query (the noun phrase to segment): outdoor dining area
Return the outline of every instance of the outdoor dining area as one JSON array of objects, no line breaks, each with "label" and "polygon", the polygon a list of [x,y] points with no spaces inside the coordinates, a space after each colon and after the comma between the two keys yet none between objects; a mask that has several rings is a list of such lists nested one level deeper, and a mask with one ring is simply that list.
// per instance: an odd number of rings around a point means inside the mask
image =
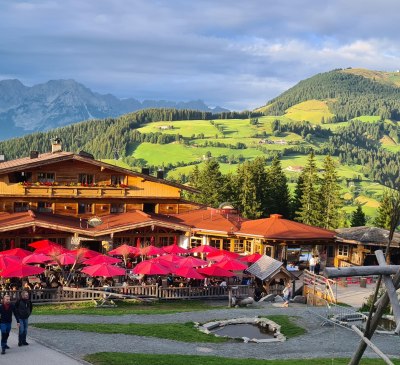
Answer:
[{"label": "outdoor dining area", "polygon": [[28,245],[33,251],[20,248],[15,248],[0,252],[0,294],[8,293],[16,300],[21,290],[30,290],[32,301],[41,302],[93,299],[103,296],[104,292],[111,293],[119,298],[148,297],[176,298],[218,296],[227,296],[227,285],[233,285],[245,295],[249,294],[252,282],[250,277],[243,272],[263,255],[257,254],[244,256],[207,245],[201,245],[191,249],[183,248],[175,242],[169,246],[158,247],[149,243],[143,247],[139,239],[136,246],[124,244],[104,254],[83,247],[71,250],[49,240],[39,240]]}]

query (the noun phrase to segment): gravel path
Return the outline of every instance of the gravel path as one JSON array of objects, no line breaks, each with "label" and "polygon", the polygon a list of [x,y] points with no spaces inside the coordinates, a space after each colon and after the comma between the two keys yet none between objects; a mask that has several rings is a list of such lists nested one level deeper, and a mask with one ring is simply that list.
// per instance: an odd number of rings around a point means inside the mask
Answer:
[{"label": "gravel path", "polygon": [[[321,326],[322,319],[310,312],[306,306],[300,305],[293,305],[288,308],[283,308],[270,304],[263,304],[253,308],[222,308],[207,311],[159,315],[89,316],[66,315],[58,316],[31,316],[31,323],[56,322],[97,323],[172,323],[193,321],[202,323],[207,321],[247,316],[251,317],[262,315],[283,314],[296,316],[296,322],[308,330],[305,335],[293,338],[281,343],[265,343],[261,344],[232,342],[215,344],[205,343],[190,343],[146,337],[117,334],[113,335],[81,332],[77,331],[59,331],[39,329],[31,327],[29,331],[30,336],[38,341],[65,352],[77,358],[81,358],[87,354],[103,351],[128,352],[135,353],[209,355],[237,358],[280,359],[325,357],[350,357],[359,343],[359,337],[351,331],[340,327]],[[400,336],[375,335],[373,341],[387,356],[400,358]],[[366,356],[375,357],[373,352],[367,351]],[[312,309],[323,312],[324,309]]]}]

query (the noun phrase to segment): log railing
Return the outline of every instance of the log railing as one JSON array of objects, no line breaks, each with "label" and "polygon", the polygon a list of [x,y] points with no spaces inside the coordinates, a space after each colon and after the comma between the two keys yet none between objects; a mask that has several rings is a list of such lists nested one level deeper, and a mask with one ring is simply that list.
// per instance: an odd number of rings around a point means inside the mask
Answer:
[{"label": "log railing", "polygon": [[[118,286],[114,287],[84,288],[74,288],[66,287],[55,289],[42,289],[30,291],[30,298],[33,303],[49,303],[72,302],[98,300],[105,296],[114,296],[118,298],[151,298],[167,300],[170,299],[195,299],[228,298],[228,288],[216,286],[208,287],[170,287],[166,288],[155,285],[148,285],[146,286],[130,286],[126,287]],[[253,296],[253,287],[245,285],[237,285],[232,288],[235,296],[240,297]],[[7,294],[11,296],[12,301],[19,299],[21,290],[2,290],[0,293],[1,298]]]}]

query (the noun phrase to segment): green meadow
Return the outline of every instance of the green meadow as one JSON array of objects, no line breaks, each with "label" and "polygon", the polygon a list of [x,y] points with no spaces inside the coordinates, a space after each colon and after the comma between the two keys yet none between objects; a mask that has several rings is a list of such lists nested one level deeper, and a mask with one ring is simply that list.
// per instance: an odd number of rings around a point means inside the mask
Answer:
[{"label": "green meadow", "polygon": [[[307,143],[301,136],[294,133],[282,133],[278,136],[272,134],[272,123],[275,119],[283,122],[307,120],[319,125],[322,117],[327,118],[332,116],[325,101],[311,100],[289,108],[284,116],[267,116],[259,117],[256,125],[250,123],[250,119],[232,119],[165,121],[149,123],[138,129],[142,133],[155,133],[160,132],[164,134],[179,135],[183,136],[184,141],[165,144],[137,143],[131,145],[130,154],[136,159],[147,165],[160,166],[171,164],[175,167],[168,172],[167,179],[179,179],[181,175],[189,175],[196,163],[201,169],[207,156],[210,152],[212,157],[219,158],[223,156],[251,160],[272,151],[281,151],[294,145],[300,145],[306,147],[319,147],[324,140],[314,138]],[[333,157],[337,164],[337,170],[342,183],[342,195],[345,205],[342,212],[349,214],[355,210],[356,203],[360,203],[368,216],[373,217],[376,213],[376,209],[384,187],[371,181],[363,173],[363,167],[359,165],[340,165],[337,157]],[[307,155],[299,154],[290,154],[283,157],[281,161],[284,169],[294,166],[305,166],[307,159]],[[382,147],[394,151],[400,151],[400,146],[388,137],[381,140]],[[238,163],[221,163],[220,167],[223,174],[237,171]],[[286,171],[293,191],[299,173]],[[333,131],[344,126],[348,123],[322,124],[321,128],[329,128]],[[372,116],[361,116],[356,119],[369,123],[378,121],[380,117]],[[316,155],[318,169],[322,169],[324,156]],[[240,143],[247,147],[243,149],[231,148]],[[223,148],[207,145],[216,143],[224,144]],[[122,167],[129,167],[120,160],[116,163]],[[345,179],[350,179],[354,182],[349,186]],[[272,143],[263,143],[265,139]],[[113,163],[112,159],[104,162]]]}]

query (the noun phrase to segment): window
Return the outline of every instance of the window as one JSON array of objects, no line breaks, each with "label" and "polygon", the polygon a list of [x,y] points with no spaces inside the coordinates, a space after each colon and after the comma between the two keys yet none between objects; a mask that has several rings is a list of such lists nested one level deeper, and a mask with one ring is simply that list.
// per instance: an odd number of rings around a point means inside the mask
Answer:
[{"label": "window", "polygon": [[124,211],[124,204],[119,204],[113,203],[112,205],[111,203],[110,213],[123,213]]},{"label": "window", "polygon": [[230,239],[223,239],[223,245],[222,249],[229,251],[231,251],[231,244]]},{"label": "window", "polygon": [[14,212],[25,212],[29,210],[29,203],[27,202],[15,202],[14,205]]},{"label": "window", "polygon": [[214,238],[210,239],[209,244],[210,246],[215,248],[220,249],[220,245],[221,241],[220,239],[212,239]]},{"label": "window", "polygon": [[111,178],[111,184],[116,185],[124,184],[125,178],[125,176],[121,175],[112,175]]},{"label": "window", "polygon": [[349,246],[347,245],[338,245],[338,256],[343,256],[348,257],[349,255]]},{"label": "window", "polygon": [[244,252],[244,244],[243,240],[234,240],[234,252]]},{"label": "window", "polygon": [[93,184],[94,182],[94,176],[91,174],[79,174],[79,177],[78,182],[82,184]]},{"label": "window", "polygon": [[41,183],[53,183],[55,180],[55,174],[53,173],[39,172],[38,175],[38,181]]},{"label": "window", "polygon": [[11,183],[30,182],[31,182],[32,173],[31,172],[27,172],[21,171],[22,172],[18,172],[12,173],[8,175],[10,184]]},{"label": "window", "polygon": [[247,241],[246,239],[245,244],[245,251],[248,252],[252,252],[252,243],[251,241]]},{"label": "window", "polygon": [[79,203],[78,206],[78,214],[83,214],[92,213],[92,204],[84,203]]},{"label": "window", "polygon": [[50,202],[38,202],[38,206],[37,210],[40,212],[52,212],[52,203]]}]

